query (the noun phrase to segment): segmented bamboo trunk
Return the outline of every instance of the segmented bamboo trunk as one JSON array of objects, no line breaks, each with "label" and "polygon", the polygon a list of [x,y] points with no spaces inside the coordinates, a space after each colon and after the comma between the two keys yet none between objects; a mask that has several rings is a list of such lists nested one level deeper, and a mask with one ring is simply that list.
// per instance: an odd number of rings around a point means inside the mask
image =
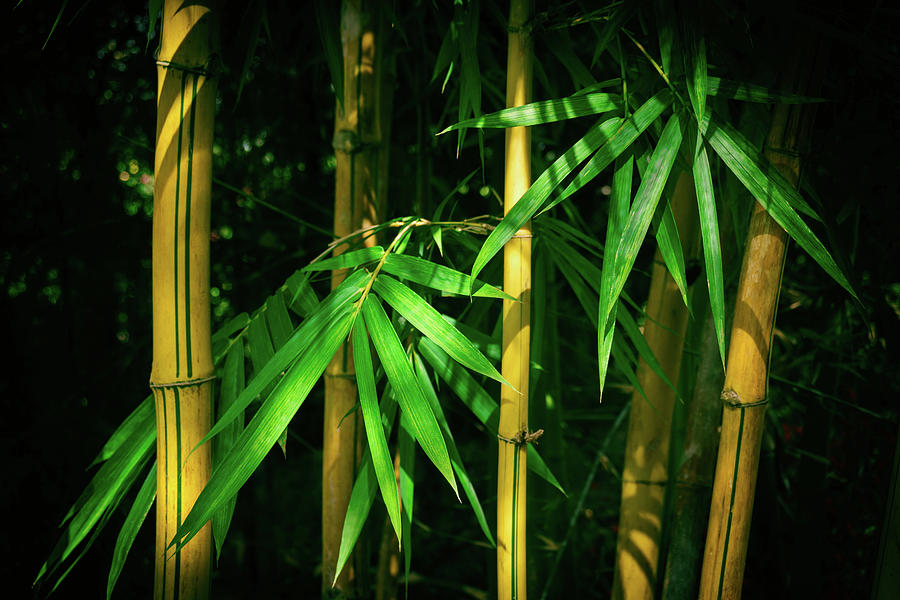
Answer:
[{"label": "segmented bamboo trunk", "polygon": [[[343,51],[343,99],[337,102],[333,144],[336,158],[336,172],[334,218],[334,236],[338,238],[379,222],[386,188],[387,149],[383,143],[382,119],[385,109],[382,97],[381,48],[381,32],[378,5],[360,0],[345,0],[342,7],[341,32]],[[339,348],[326,371],[323,455],[322,521],[323,531],[323,589],[331,589],[334,578],[344,520],[362,447],[362,426],[355,412],[350,414],[356,403],[357,395],[350,343]],[[351,562],[338,577],[334,587],[345,595],[354,595],[359,569]],[[345,277],[344,270],[332,272],[332,288],[337,287]],[[375,246],[376,238],[371,235],[362,242],[367,246]],[[347,245],[334,250],[336,254],[346,251]]]},{"label": "segmented bamboo trunk", "polygon": [[[654,598],[658,573],[659,549],[663,526],[664,501],[669,479],[668,467],[671,424],[676,392],[641,359],[637,371],[637,377],[646,395],[637,390],[632,395],[622,481],[622,490],[613,597],[631,600]],[[644,337],[670,381],[677,385],[689,312],[657,249],[653,267],[644,328]],[[678,180],[671,203],[680,234],[685,255],[691,257],[696,251],[698,230],[693,178],[683,173]]]},{"label": "segmented bamboo trunk", "polygon": [[[740,598],[741,594],[767,399],[768,366],[787,241],[787,234],[768,214],[760,204],[756,203],[749,226],[736,303],[722,399],[723,409],[722,425],[700,586],[700,597],[704,599]],[[765,145],[765,155],[795,188],[798,184],[800,171],[798,147],[807,145],[812,111],[803,105],[778,105]],[[811,68],[815,48],[811,45],[799,52],[794,65],[795,73],[781,85],[785,89],[793,88],[800,93],[812,89],[809,78],[820,76],[820,70]]]},{"label": "segmented bamboo trunk", "polygon": [[186,516],[210,475],[210,444],[191,452],[209,429],[212,413],[211,390],[213,371],[210,336],[209,257],[212,135],[216,91],[214,80],[209,76],[211,20],[210,8],[201,4],[168,0],[164,3],[158,64],[158,100],[152,258],[153,280],[153,362],[150,382],[155,397],[157,421],[157,502],[155,598],[207,599],[212,552],[211,528],[208,523],[179,553],[169,546],[182,519]]},{"label": "segmented bamboo trunk", "polygon": [[[498,576],[498,598],[524,600],[526,596],[526,449],[528,429],[528,394],[530,358],[531,222],[524,225],[504,247],[504,290],[518,301],[503,300],[502,376],[514,389],[501,385],[500,421],[499,426],[497,558]],[[532,74],[532,37],[526,27],[531,15],[530,0],[512,0],[510,9],[507,75],[507,108],[531,102]],[[530,131],[526,126],[506,129],[506,166],[504,200],[504,210],[507,214],[531,184]]]}]

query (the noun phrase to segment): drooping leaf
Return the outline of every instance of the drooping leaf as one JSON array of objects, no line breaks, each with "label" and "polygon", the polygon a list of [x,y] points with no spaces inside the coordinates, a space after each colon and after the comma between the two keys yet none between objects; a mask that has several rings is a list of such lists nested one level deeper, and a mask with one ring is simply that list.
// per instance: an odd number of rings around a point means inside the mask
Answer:
[{"label": "drooping leaf", "polygon": [[687,46],[684,58],[686,62],[685,71],[690,102],[696,117],[702,121],[705,115],[708,78],[707,71],[706,44],[704,36],[692,27],[686,25],[685,30],[689,37],[685,42]]},{"label": "drooping leaf", "polygon": [[357,385],[370,453],[377,480],[389,517],[398,539],[401,539],[400,506],[393,464],[382,424],[378,403],[369,342],[364,319],[357,319],[353,326],[352,343]]},{"label": "drooping leaf", "polygon": [[408,415],[413,426],[417,439],[428,457],[449,483],[458,497],[458,492],[448,452],[435,417],[418,386],[408,358],[392,325],[379,300],[370,294],[363,301],[362,311],[368,330],[381,362],[404,414]]},{"label": "drooping leaf", "polygon": [[386,258],[381,271],[448,294],[468,295],[471,289],[471,296],[514,299],[495,287],[478,280],[472,281],[470,276],[454,269],[417,257],[392,253]]},{"label": "drooping leaf", "polygon": [[701,124],[701,130],[709,143],[727,166],[775,220],[823,269],[830,276],[854,297],[858,298],[847,278],[818,238],[794,210],[807,205],[781,174],[750,146],[740,133],[728,124],[713,117],[708,124]]},{"label": "drooping leaf", "polygon": [[[146,427],[149,419],[154,415],[155,408],[152,394],[146,397],[112,434],[104,445],[100,452],[88,467],[88,469],[96,465],[109,459],[120,448],[122,444],[134,434],[138,429]],[[72,515],[72,510],[67,517]]]},{"label": "drooping leaf", "polygon": [[685,270],[685,264],[681,241],[670,203],[666,201],[660,213],[658,208],[659,221],[657,225],[656,239],[658,248],[669,273],[676,284],[682,296],[683,301],[690,311],[690,305],[687,293],[687,285]]},{"label": "drooping leaf", "polygon": [[[223,371],[217,414],[219,418],[226,413],[235,402],[245,385],[244,356],[243,345],[239,343],[232,346],[228,353]],[[215,468],[230,451],[236,438],[242,433],[244,425],[244,418],[242,413],[238,418],[234,419],[213,441],[213,467]],[[217,560],[219,559],[235,508],[237,495],[223,503],[222,507],[213,515],[212,522],[213,537],[215,543]]]},{"label": "drooping leaf", "polygon": [[289,308],[302,317],[306,318],[315,310],[319,303],[318,297],[309,282],[309,275],[296,271],[290,276],[286,282],[287,289],[291,295],[291,299],[288,304]]},{"label": "drooping leaf", "polygon": [[286,369],[314,343],[318,344],[320,334],[339,312],[345,311],[347,306],[363,289],[366,279],[366,274],[362,272],[354,272],[349,276],[319,304],[317,310],[300,325],[288,341],[262,368],[258,370],[232,406],[219,419],[200,443],[204,443],[221,432],[236,418],[242,415],[245,408],[268,387],[270,383]]},{"label": "drooping leaf", "polygon": [[415,465],[415,432],[409,417],[406,413],[401,413],[400,428],[398,433],[399,477],[399,483],[402,505],[402,542],[404,557],[404,566],[406,593],[408,598],[408,586],[411,563],[412,548],[411,539],[411,530],[413,514],[415,483],[414,479]]},{"label": "drooping leaf", "polygon": [[289,340],[294,328],[289,315],[282,291],[278,290],[276,293],[269,297],[266,303],[266,320],[270,333],[273,346],[276,351],[279,349]]},{"label": "drooping leaf", "polygon": [[810,97],[776,91],[758,85],[716,77],[707,76],[707,95],[715,96],[750,102],[774,104],[793,104],[826,102],[824,98]]},{"label": "drooping leaf", "polygon": [[502,110],[454,124],[441,131],[438,135],[467,128],[502,128],[538,125],[598,114],[622,108],[622,96],[605,93],[591,93],[570,96],[564,98],[535,102]]},{"label": "drooping leaf", "polygon": [[476,519],[484,534],[492,546],[496,546],[493,536],[486,520],[485,514],[471,480],[466,470],[457,448],[455,442],[426,368],[418,353],[413,353],[414,369],[421,389],[424,395],[437,419],[447,445],[454,471],[475,515]]},{"label": "drooping leaf", "polygon": [[120,530],[114,550],[112,563],[108,577],[106,599],[110,600],[114,588],[135,539],[141,526],[144,522],[155,499],[157,488],[157,468],[155,462],[147,475]]},{"label": "drooping leaf", "polygon": [[[316,337],[314,344],[310,344],[269,395],[213,473],[177,532],[175,538],[170,545],[175,544],[180,548],[190,540],[225,502],[234,496],[259,465],[305,400],[313,386],[320,377],[336,350],[348,335],[354,314],[351,304],[345,303]],[[234,411],[239,404],[240,399],[228,412]]]},{"label": "drooping leaf", "polygon": [[475,371],[502,383],[506,383],[498,371],[471,342],[443,317],[420,296],[396,280],[386,275],[379,275],[373,285],[373,290],[422,333],[444,349],[454,360]]},{"label": "drooping leaf", "polygon": [[[446,382],[462,402],[485,427],[489,431],[496,435],[499,424],[499,405],[468,372],[456,363],[436,344],[426,337],[419,340],[418,348],[422,356],[431,366],[442,380]],[[564,490],[531,443],[527,446],[528,468],[565,495]]]}]

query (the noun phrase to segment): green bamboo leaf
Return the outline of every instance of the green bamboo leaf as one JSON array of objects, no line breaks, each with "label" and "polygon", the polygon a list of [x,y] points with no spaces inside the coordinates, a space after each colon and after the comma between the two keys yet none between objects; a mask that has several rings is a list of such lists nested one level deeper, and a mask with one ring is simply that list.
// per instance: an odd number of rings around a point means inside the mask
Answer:
[{"label": "green bamboo leaf", "polygon": [[[228,353],[223,371],[217,415],[221,418],[236,401],[245,384],[244,357],[243,344],[237,343],[232,346]],[[213,469],[218,466],[234,445],[234,440],[243,432],[244,422],[243,413],[235,419],[213,441]],[[220,558],[225,539],[229,529],[236,503],[236,495],[224,502],[220,509],[213,515],[212,524],[217,560]]]},{"label": "green bamboo leaf", "polygon": [[596,84],[596,80],[572,48],[572,41],[568,31],[564,29],[560,29],[548,35],[547,47],[569,74],[576,89],[583,89]]},{"label": "green bamboo leaf", "polygon": [[470,276],[454,269],[417,257],[393,253],[386,258],[381,271],[448,294],[469,295],[481,297],[503,298],[514,300],[512,297],[495,287],[478,280],[472,281]]},{"label": "green bamboo leaf", "polygon": [[[351,304],[346,303],[296,362],[268,396],[229,452],[215,470],[170,544],[180,548],[189,541],[227,500],[234,496],[256,469],[305,400],[313,386],[320,377],[336,350],[348,335],[355,312]],[[236,409],[237,402],[229,411]]]},{"label": "green bamboo leaf", "polygon": [[581,188],[592,180],[609,165],[636,140],[647,127],[654,122],[671,103],[673,99],[672,93],[667,88],[661,90],[649,99],[630,117],[624,121],[612,134],[607,136],[604,144],[591,158],[562,193],[543,210],[545,212]]},{"label": "green bamboo leaf", "polygon": [[[618,302],[610,305],[611,294],[615,269],[615,253],[611,252],[603,263],[598,296],[598,322],[603,323],[602,327],[598,327],[598,362],[601,402],[607,371],[608,363],[614,341],[615,323],[618,316]],[[630,210],[634,165],[634,156],[631,154],[617,158],[613,175],[607,231],[607,245],[619,239],[627,221]]]},{"label": "green bamboo leaf", "polygon": [[771,90],[762,86],[711,76],[707,76],[707,95],[757,103],[780,104],[796,104],[825,102],[826,100],[822,98],[804,96]]},{"label": "green bamboo leaf", "polygon": [[604,247],[597,239],[588,235],[581,230],[565,222],[546,215],[540,222],[540,227],[551,231],[560,239],[568,243],[574,243],[580,246],[598,258],[602,258]]},{"label": "green bamboo leaf", "polygon": [[693,110],[698,119],[702,121],[705,114],[708,79],[707,71],[706,44],[704,36],[695,32],[694,28],[688,26],[684,29],[689,35],[689,51],[685,53],[684,57],[689,63],[684,70],[687,79],[688,93]]},{"label": "green bamboo leaf", "polygon": [[664,262],[669,272],[681,293],[685,305],[690,311],[690,304],[688,299],[684,257],[680,237],[670,203],[665,201],[657,226],[656,236],[657,244]]},{"label": "green bamboo leaf", "polygon": [[244,311],[231,319],[213,334],[211,340],[213,346],[226,344],[231,336],[235,333],[247,327],[250,321],[250,317]]},{"label": "green bamboo leaf", "polygon": [[[127,440],[139,429],[147,426],[147,423],[155,413],[155,407],[152,394],[146,397],[111,435],[101,450],[89,466],[88,470],[94,466],[109,459],[121,446]],[[62,524],[74,513],[70,510]]]},{"label": "green bamboo leaf", "polygon": [[701,129],[710,145],[728,167],[772,217],[788,234],[805,251],[838,283],[856,299],[859,299],[847,278],[818,238],[800,217],[794,209],[805,203],[799,195],[770,163],[765,171],[761,166],[764,158],[757,152],[748,152],[749,145],[735,129],[713,117],[707,126],[701,125]]},{"label": "green bamboo leaf", "polygon": [[382,424],[377,398],[374,375],[368,337],[363,319],[357,319],[353,326],[352,338],[353,356],[356,373],[356,379],[369,448],[375,473],[388,514],[398,539],[401,539],[400,507],[396,480],[394,474],[393,464]]},{"label": "green bamboo leaf", "polygon": [[150,41],[155,31],[156,24],[159,18],[163,0],[149,0],[148,5],[148,14],[149,20],[148,24],[146,49],[149,49]]},{"label": "green bamboo leaf", "polygon": [[[651,157],[649,166],[636,194],[628,219],[618,243],[615,255],[615,272],[609,294],[603,301],[610,311],[623,290],[625,281],[630,273],[640,247],[648,230],[681,143],[682,133],[678,115],[672,115],[669,120]],[[608,315],[601,315],[600,322],[606,322]],[[607,251],[611,247],[607,243]]]},{"label": "green bamboo leaf", "polygon": [[373,287],[374,291],[421,332],[440,346],[455,360],[476,372],[508,385],[493,365],[478,350],[475,345],[446,320],[420,296],[396,280],[386,275],[381,275],[376,278]]},{"label": "green bamboo leaf", "polygon": [[[455,25],[452,23],[444,35],[435,63],[432,75],[430,82],[433,83],[444,69],[448,69],[447,76],[452,68],[452,63],[459,53],[456,30]],[[446,86],[446,78],[444,84]]]},{"label": "green bamboo leaf", "polygon": [[598,148],[614,133],[622,119],[615,118],[595,124],[588,132],[541,174],[487,238],[477,256],[472,269],[472,277],[475,278],[487,264],[531,217],[538,211],[561,181]]},{"label": "green bamboo leaf", "polygon": [[304,318],[308,316],[315,310],[319,303],[318,297],[309,282],[309,275],[296,270],[286,281],[286,286],[292,298],[288,304],[291,309],[300,316]]},{"label": "green bamboo leaf", "polygon": [[[480,116],[482,112],[481,105],[481,93],[482,79],[478,61],[477,48],[480,6],[478,0],[473,0],[468,5],[460,25],[460,89],[459,94],[458,121],[466,120],[470,116]],[[459,130],[457,150],[457,156],[463,145],[465,130]],[[483,144],[483,137],[479,137],[479,147],[483,166],[484,159]],[[460,7],[456,10],[464,10]]]},{"label": "green bamboo leaf", "polygon": [[493,547],[497,547],[486,519],[485,514],[473,485],[469,477],[457,448],[452,434],[431,381],[421,357],[418,353],[413,353],[413,363],[418,382],[423,393],[438,421],[447,444],[454,471],[475,515],[476,519],[484,534]]},{"label": "green bamboo leaf", "polygon": [[415,430],[416,438],[426,454],[449,483],[458,497],[459,495],[448,452],[435,417],[418,386],[409,361],[404,351],[396,332],[377,297],[370,295],[363,300],[362,312],[370,335],[382,364],[403,412],[409,416]]},{"label": "green bamboo leaf", "polygon": [[119,533],[113,554],[113,559],[108,578],[106,598],[109,600],[134,541],[140,528],[147,516],[156,496],[157,485],[156,474],[157,470],[156,463],[154,463],[141,486]]},{"label": "green bamboo leaf", "polygon": [[314,10],[318,29],[325,53],[326,62],[330,73],[335,94],[339,104],[343,106],[344,93],[343,88],[343,55],[340,31],[340,4],[323,0],[316,0]]},{"label": "green bamboo leaf", "polygon": [[343,253],[337,256],[318,261],[303,268],[300,272],[319,271],[327,271],[354,267],[381,259],[384,253],[384,249],[380,246],[373,246]]},{"label": "green bamboo leaf", "polygon": [[[352,489],[344,522],[335,573],[335,582],[343,569],[361,533],[370,511],[379,485],[372,461],[371,452],[366,452]],[[380,405],[380,412],[385,438],[389,438],[391,434],[395,420],[397,409],[397,404],[389,383],[385,386]],[[402,540],[405,547],[405,540]]]},{"label": "green bamboo leaf", "polygon": [[266,310],[265,314],[273,346],[276,351],[282,347],[289,340],[294,328],[289,315],[282,291],[278,290],[275,294],[269,297],[266,303]]},{"label": "green bamboo leaf", "polygon": [[725,367],[725,354],[724,335],[725,321],[723,268],[718,223],[712,180],[706,145],[701,136],[697,135],[692,164],[692,170],[698,204],[698,208],[710,303],[722,365]]},{"label": "green bamboo leaf", "polygon": [[415,431],[408,416],[404,411],[401,415],[397,442],[400,468],[399,472],[400,490],[402,505],[402,545],[404,549],[404,567],[406,592],[408,598],[408,586],[411,563],[412,548],[411,539],[411,529],[413,513],[415,484],[414,480],[415,464]]},{"label": "green bamboo leaf", "polygon": [[[65,531],[36,577],[35,583],[43,581],[55,573],[89,534],[96,535],[122,499],[153,454],[156,432],[154,411],[142,411],[140,420],[134,422],[131,433],[102,465],[68,513],[60,525]],[[56,586],[65,577],[68,569],[56,581]],[[74,565],[76,558],[69,567]]]},{"label": "green bamboo leaf", "polygon": [[260,369],[255,372],[254,376],[235,402],[219,419],[200,443],[201,445],[224,430],[236,418],[243,415],[243,411],[258,396],[286,369],[314,343],[318,344],[320,334],[337,314],[345,311],[348,303],[354,300],[364,287],[367,276],[363,271],[356,271],[349,276],[321,302],[317,310],[299,326],[287,343]]},{"label": "green bamboo leaf", "polygon": [[248,343],[251,362],[254,368],[254,372],[258,372],[271,360],[275,353],[269,331],[266,325],[265,315],[266,309],[265,304],[261,311],[256,314],[249,324],[246,335]]},{"label": "green bamboo leaf", "polygon": [[623,105],[620,95],[604,93],[591,93],[550,100],[540,101],[502,110],[454,124],[441,131],[438,135],[467,128],[502,128],[539,125],[608,112],[621,109]]},{"label": "green bamboo leaf", "polygon": [[[499,424],[499,405],[468,372],[451,359],[439,346],[427,338],[420,338],[418,348],[423,357],[431,366],[442,380],[446,382],[462,402],[485,427],[489,431],[496,435]],[[527,449],[529,469],[556,488],[565,496],[565,491],[539,455],[533,445],[528,445]]]}]

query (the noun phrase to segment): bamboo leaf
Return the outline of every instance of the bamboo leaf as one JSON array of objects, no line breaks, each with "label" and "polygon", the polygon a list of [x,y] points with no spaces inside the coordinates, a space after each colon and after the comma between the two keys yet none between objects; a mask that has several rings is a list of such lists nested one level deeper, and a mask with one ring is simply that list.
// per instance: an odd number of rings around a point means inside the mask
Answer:
[{"label": "bamboo leaf", "polygon": [[262,309],[251,321],[247,330],[247,337],[251,362],[254,368],[254,372],[258,372],[271,360],[275,353],[269,331],[266,325],[265,313],[267,309],[264,304]]},{"label": "bamboo leaf", "polygon": [[698,134],[692,164],[692,171],[695,184],[708,287],[711,310],[714,322],[720,357],[724,370],[725,364],[725,356],[724,333],[725,329],[724,282],[721,249],[714,193],[706,145]]},{"label": "bamboo leaf", "polygon": [[454,124],[444,129],[438,135],[467,128],[502,128],[538,125],[603,113],[622,108],[623,104],[620,95],[604,93],[591,93],[551,100],[540,101],[505,109]]},{"label": "bamboo leaf", "polygon": [[156,464],[154,463],[141,486],[119,533],[113,554],[113,559],[108,578],[106,598],[109,600],[134,541],[140,528],[147,516],[156,496],[157,482],[156,478],[157,470]]},{"label": "bamboo leaf", "polygon": [[[221,390],[219,398],[218,415],[220,419],[236,401],[245,384],[244,359],[243,344],[237,343],[232,346],[228,353],[223,371]],[[243,432],[244,422],[244,417],[242,412],[239,417],[233,420],[213,441],[213,468],[217,467],[232,448],[234,441]],[[230,524],[236,504],[236,495],[224,503],[222,507],[214,514],[212,521],[213,536],[216,547],[217,560],[219,559]]]},{"label": "bamboo leaf", "polygon": [[[672,115],[669,120],[651,157],[649,166],[636,194],[628,219],[618,243],[615,258],[615,271],[609,294],[603,301],[610,311],[620,295],[654,215],[660,197],[680,146],[682,134],[678,115]],[[606,322],[608,315],[601,315],[600,322]],[[608,243],[607,250],[611,250]]]},{"label": "bamboo leaf", "polygon": [[286,369],[314,343],[319,344],[319,337],[328,324],[332,322],[337,314],[345,311],[348,304],[362,291],[367,277],[364,272],[358,271],[349,276],[321,302],[317,310],[299,326],[287,343],[260,369],[255,372],[254,376],[235,402],[219,419],[200,443],[201,445],[224,430],[236,418],[242,416],[245,408],[268,387],[270,383]]},{"label": "bamboo leaf", "polygon": [[[366,453],[364,457],[353,486],[342,530],[341,540],[335,572],[335,582],[343,569],[360,535],[371,508],[379,485],[372,461],[371,453]],[[397,411],[397,405],[389,382],[385,387],[380,404],[380,413],[385,437],[390,438]]]},{"label": "bamboo leaf", "polygon": [[[701,124],[701,129],[710,145],[728,167],[772,217],[823,269],[830,276],[854,297],[859,299],[847,278],[818,238],[800,217],[794,209],[806,204],[799,195],[777,171],[757,151],[750,151],[749,143],[731,126],[714,118],[705,126]],[[760,165],[766,165],[765,171]]]},{"label": "bamboo leaf", "polygon": [[703,120],[705,113],[708,77],[707,72],[706,45],[705,39],[702,34],[696,33],[692,27],[685,27],[685,31],[690,35],[689,43],[689,52],[685,53],[684,57],[690,64],[686,66],[685,71],[687,82],[689,99],[695,114],[699,120]]},{"label": "bamboo leaf", "polygon": [[163,0],[149,0],[148,5],[148,17],[149,17],[147,33],[147,40],[146,49],[149,49],[150,41],[155,31],[156,24],[159,18]]},{"label": "bamboo leaf", "polygon": [[384,253],[384,249],[380,246],[375,246],[352,251],[346,252],[336,256],[318,261],[303,268],[300,272],[319,271],[328,271],[347,268],[351,268],[381,259]]},{"label": "bamboo leaf", "polygon": [[[465,15],[460,26],[460,83],[458,117],[457,121],[463,121],[471,115],[481,116],[481,93],[482,79],[478,61],[477,48],[480,6],[478,0],[471,0],[465,10]],[[457,150],[457,155],[462,148],[464,139],[464,130],[459,130]],[[479,138],[483,168],[483,140]]]},{"label": "bamboo leaf", "polygon": [[649,99],[630,117],[624,121],[608,138],[603,145],[591,158],[564,191],[551,203],[545,208],[544,212],[571,195],[588,183],[608,166],[637,139],[644,130],[653,123],[672,102],[673,97],[669,89],[662,89]]},{"label": "bamboo leaf", "polygon": [[401,539],[400,507],[396,481],[392,462],[382,424],[377,398],[372,361],[364,319],[357,319],[353,324],[352,343],[357,385],[369,448],[375,473],[388,514],[398,539]]},{"label": "bamboo leaf", "polygon": [[269,297],[266,303],[266,310],[265,314],[273,346],[275,350],[279,349],[289,340],[294,328],[287,310],[282,291],[278,290],[275,294]]},{"label": "bamboo leaf", "polygon": [[[180,548],[189,541],[227,500],[234,496],[256,469],[300,407],[323,372],[334,353],[349,333],[354,313],[351,304],[345,303],[333,318],[281,380],[256,413],[212,475],[178,530],[170,546],[176,544]],[[236,409],[237,402],[229,411]]]},{"label": "bamboo leaf", "polygon": [[399,484],[402,503],[402,536],[401,540],[404,551],[404,566],[406,591],[408,597],[408,586],[411,562],[412,549],[411,538],[411,529],[413,513],[415,484],[414,480],[415,462],[415,433],[408,416],[404,411],[400,418],[400,427],[397,440],[400,469],[399,470]]},{"label": "bamboo leaf", "polygon": [[505,380],[487,358],[476,348],[474,344],[449,323],[420,296],[388,275],[381,275],[376,278],[373,287],[374,291],[420,331],[444,349],[453,359],[472,370],[505,384]]},{"label": "bamboo leaf", "polygon": [[457,496],[459,496],[447,449],[438,424],[417,383],[408,359],[397,335],[377,297],[370,295],[363,300],[362,312],[370,335],[382,364],[403,412],[408,415],[413,426],[416,437],[427,456],[450,484]]},{"label": "bamboo leaf", "polygon": [[419,354],[414,352],[413,357],[414,369],[421,389],[432,410],[436,417],[447,444],[452,466],[475,515],[476,519],[484,534],[492,546],[496,545],[479,499],[456,446],[454,439],[425,366]]},{"label": "bamboo leaf", "polygon": [[670,203],[666,201],[659,219],[656,235],[657,244],[661,255],[668,270],[680,291],[685,304],[690,311],[690,305],[687,293],[687,284],[685,272],[685,264],[680,236],[674,218]]},{"label": "bamboo leaf", "polygon": [[613,134],[621,121],[618,117],[596,124],[579,140],[542,173],[486,239],[475,260],[472,270],[472,278],[476,277],[491,259],[495,256],[520,228],[527,221],[537,212],[564,178],[568,176],[575,168],[585,160]]},{"label": "bamboo leaf", "polygon": [[296,271],[290,276],[286,282],[286,286],[292,298],[288,304],[290,309],[302,317],[307,317],[315,310],[319,303],[318,298],[309,282],[309,275]]},{"label": "bamboo leaf", "polygon": [[[436,344],[427,338],[420,338],[418,345],[418,349],[440,378],[446,382],[463,403],[485,427],[489,431],[496,435],[499,424],[499,405],[468,372],[456,363]],[[528,444],[528,468],[556,488],[565,496],[565,491],[533,446]]]},{"label": "bamboo leaf", "polygon": [[762,86],[711,76],[707,76],[707,95],[757,103],[784,104],[818,103],[827,101],[822,98],[802,96],[790,93],[784,93],[766,88]]},{"label": "bamboo leaf", "polygon": [[344,96],[343,89],[343,56],[340,32],[340,4],[323,0],[316,0],[314,10],[319,32],[336,97],[342,107]]},{"label": "bamboo leaf", "polygon": [[[139,429],[146,427],[147,423],[156,413],[152,394],[146,397],[111,435],[99,453],[88,467],[88,470],[94,466],[109,459],[121,446],[127,440]],[[74,513],[71,509],[64,519],[63,524]]]},{"label": "bamboo leaf", "polygon": [[382,271],[413,282],[448,294],[469,295],[481,297],[504,298],[514,300],[512,297],[495,287],[478,280],[472,281],[470,276],[454,269],[421,258],[400,254],[390,253],[382,266]]}]

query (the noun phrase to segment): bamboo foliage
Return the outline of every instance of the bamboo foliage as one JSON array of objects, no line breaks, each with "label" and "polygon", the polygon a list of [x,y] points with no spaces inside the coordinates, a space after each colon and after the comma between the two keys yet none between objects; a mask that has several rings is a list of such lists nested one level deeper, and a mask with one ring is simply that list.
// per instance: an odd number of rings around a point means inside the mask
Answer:
[{"label": "bamboo foliage", "polygon": [[[757,202],[750,221],[737,296],[724,386],[721,397],[723,402],[721,437],[716,468],[700,587],[700,598],[739,598],[741,594],[767,399],[768,385],[768,366],[772,350],[772,338],[788,237],[785,229]],[[778,105],[766,142],[766,157],[783,175],[792,186],[797,187],[800,177],[799,149],[808,143],[810,111],[799,106]],[[809,76],[814,70],[793,64],[793,86],[809,86]],[[814,54],[807,60],[812,65]]]},{"label": "bamboo foliage", "polygon": [[[643,360],[638,364],[637,377],[641,387],[632,394],[622,480],[622,492],[616,556],[617,563],[613,591],[613,598],[649,599],[655,596],[663,528],[664,503],[669,481],[669,454],[671,423],[684,341],[689,315],[678,286],[669,273],[658,249],[653,268],[644,327],[644,336],[651,351],[657,357],[667,382]],[[695,254],[698,229],[693,180],[684,172],[679,178],[671,202],[672,210],[682,237],[683,250],[689,257]]]},{"label": "bamboo foliage", "polygon": [[178,0],[164,2],[159,60],[156,169],[153,221],[153,365],[150,379],[156,404],[157,444],[157,506],[155,598],[204,598],[208,597],[212,545],[210,524],[205,525],[191,543],[177,550],[169,545],[207,480],[211,471],[210,445],[191,452],[209,431],[212,411],[211,392],[213,369],[211,346],[209,288],[209,251],[212,139],[215,98],[215,82],[210,76],[210,8],[201,4],[182,5]]},{"label": "bamboo foliage", "polygon": [[[497,559],[499,598],[524,600],[526,596],[526,479],[528,431],[528,398],[530,366],[531,224],[525,222],[504,248],[504,291],[515,299],[503,299],[502,375],[513,387],[503,386],[501,390],[499,429]],[[526,104],[531,101],[532,65],[532,44],[530,32],[525,29],[531,13],[530,1],[526,0],[512,0],[510,9],[506,104],[508,108]],[[515,127],[506,130],[506,167],[504,201],[504,212],[508,213],[531,184],[530,130],[526,127]]]}]

